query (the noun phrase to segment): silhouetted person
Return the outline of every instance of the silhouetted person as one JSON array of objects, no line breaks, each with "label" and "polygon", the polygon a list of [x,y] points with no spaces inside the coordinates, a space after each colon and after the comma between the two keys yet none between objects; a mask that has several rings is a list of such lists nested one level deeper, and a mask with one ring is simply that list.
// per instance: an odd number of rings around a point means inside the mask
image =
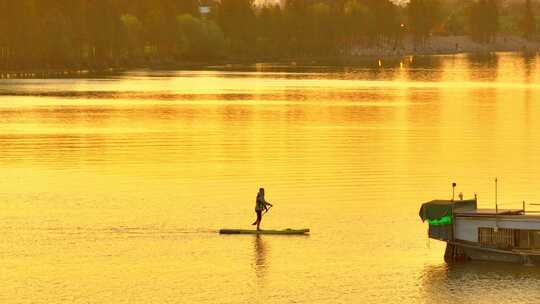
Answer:
[{"label": "silhouetted person", "polygon": [[264,210],[268,211],[268,206],[272,207],[273,205],[265,201],[264,194],[264,188],[260,188],[256,199],[255,211],[257,215],[257,219],[256,220],[252,225],[257,225],[257,230],[260,230],[260,224],[262,220],[262,211]]}]

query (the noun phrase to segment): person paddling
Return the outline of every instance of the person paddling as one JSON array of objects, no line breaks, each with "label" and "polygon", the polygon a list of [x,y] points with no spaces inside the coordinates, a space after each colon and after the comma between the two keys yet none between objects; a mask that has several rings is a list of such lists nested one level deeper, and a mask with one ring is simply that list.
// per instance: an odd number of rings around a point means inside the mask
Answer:
[{"label": "person paddling", "polygon": [[268,206],[272,207],[273,205],[265,201],[264,194],[264,188],[260,188],[256,199],[255,211],[257,215],[257,219],[256,220],[252,225],[257,225],[257,230],[260,230],[260,224],[262,220],[262,211],[264,210],[268,211]]}]

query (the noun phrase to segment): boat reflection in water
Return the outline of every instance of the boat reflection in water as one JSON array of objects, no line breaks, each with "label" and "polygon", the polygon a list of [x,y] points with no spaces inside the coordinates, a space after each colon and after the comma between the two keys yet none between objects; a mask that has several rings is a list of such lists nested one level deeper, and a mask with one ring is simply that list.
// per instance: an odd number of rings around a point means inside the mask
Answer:
[{"label": "boat reflection in water", "polygon": [[[421,289],[422,303],[537,303],[539,294],[537,288],[540,283],[540,273],[537,267],[518,267],[514,264],[504,263],[497,263],[495,268],[492,262],[473,261],[469,263],[458,263],[431,265],[425,267],[421,276]],[[508,292],[499,292],[504,289]]]}]

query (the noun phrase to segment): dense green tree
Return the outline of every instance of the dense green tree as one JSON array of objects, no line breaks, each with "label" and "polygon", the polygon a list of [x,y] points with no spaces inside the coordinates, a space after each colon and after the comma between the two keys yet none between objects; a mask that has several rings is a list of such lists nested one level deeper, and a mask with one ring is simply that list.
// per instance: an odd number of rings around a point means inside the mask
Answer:
[{"label": "dense green tree", "polygon": [[308,20],[308,14],[309,0],[298,0],[296,1],[287,1],[283,12],[285,26],[287,30],[282,34],[286,36],[286,41],[289,50],[288,54],[295,56],[303,56],[308,48],[307,44],[309,27]]},{"label": "dense green tree", "polygon": [[332,11],[331,6],[325,3],[318,3],[310,6],[308,11],[310,23],[310,30],[308,33],[309,37],[308,48],[311,54],[316,55],[332,54],[334,49],[336,48],[336,39],[337,31],[335,30],[336,20],[333,20],[335,16]]},{"label": "dense green tree", "polygon": [[192,16],[197,17],[199,16],[199,0],[182,0],[177,2],[178,7],[177,8],[177,13],[182,14],[188,14]]},{"label": "dense green tree", "polygon": [[467,17],[468,8],[470,7],[470,3],[467,3],[467,1],[460,0],[458,1],[452,1],[444,2],[443,8],[442,10],[443,32],[450,35],[462,35],[466,34],[466,30],[468,22]]},{"label": "dense green tree", "polygon": [[52,67],[65,66],[72,66],[74,59],[74,54],[72,51],[74,42],[71,21],[67,16],[61,13],[61,7],[52,7],[46,11],[41,19],[39,40],[41,46],[40,61],[47,62],[48,65]]},{"label": "dense green tree", "polygon": [[143,25],[140,20],[136,16],[129,14],[125,14],[120,17],[122,22],[123,28],[123,32],[124,50],[127,62],[140,62],[143,56],[144,42],[144,38]]},{"label": "dense green tree", "polygon": [[179,31],[180,56],[183,58],[201,60],[213,59],[222,56],[225,50],[225,41],[224,36],[221,30],[213,21],[203,20],[192,16],[188,14],[177,16]]},{"label": "dense green tree", "polygon": [[534,37],[536,33],[536,21],[535,19],[531,0],[526,0],[524,5],[523,14],[521,21],[521,29],[522,33],[525,38],[530,39]]},{"label": "dense green tree", "polygon": [[398,9],[390,0],[366,0],[367,3],[373,15],[375,27],[373,32],[370,33],[372,40],[375,44],[388,43],[393,41],[395,43],[400,36],[401,30],[400,25],[402,21],[399,15]]},{"label": "dense green tree", "polygon": [[441,3],[437,0],[411,0],[407,6],[408,20],[408,27],[411,34],[412,34],[415,45],[424,45],[434,29],[442,23],[441,12]]},{"label": "dense green tree", "polygon": [[146,40],[151,44],[152,48],[150,54],[152,61],[173,61],[177,48],[177,42],[178,30],[175,11],[168,1],[162,1],[161,5],[157,5],[147,12],[144,20],[146,32]]},{"label": "dense green tree", "polygon": [[271,5],[269,6],[265,6],[260,9],[257,16],[257,37],[256,46],[257,54],[265,59],[270,58],[274,58],[285,54],[285,49],[281,46],[285,45],[287,29],[285,25],[282,10],[278,5]]},{"label": "dense green tree", "polygon": [[348,44],[350,47],[358,44],[367,44],[366,38],[368,34],[376,31],[375,27],[375,23],[368,7],[361,0],[349,0],[344,5],[344,27],[343,31],[348,39]]},{"label": "dense green tree", "polygon": [[471,37],[475,40],[482,43],[489,43],[494,39],[499,27],[499,8],[496,0],[480,0],[471,4],[469,11],[469,29]]},{"label": "dense green tree", "polygon": [[122,26],[120,17],[120,13],[114,1],[110,0],[110,2],[104,1],[88,1],[83,13],[86,17],[88,58],[88,62],[89,66],[99,68],[107,66],[116,66],[119,53],[119,44],[122,30]]},{"label": "dense green tree", "polygon": [[[35,0],[0,0],[0,69],[99,69],[118,66],[164,65],[169,66],[188,60],[204,61],[227,57],[232,58],[263,59],[333,57],[363,47],[398,47],[406,30],[421,45],[431,35],[443,31],[457,36],[467,32],[474,40],[486,43],[492,41],[499,30],[499,19],[503,20],[504,31],[525,36],[529,39],[535,38],[536,26],[533,1],[505,2],[504,7],[499,7],[499,0],[413,0],[404,8],[389,0],[290,0],[282,7],[275,5],[263,7],[255,5],[253,0],[59,0],[52,1]],[[213,9],[210,14],[199,15],[199,5],[207,5]]]},{"label": "dense green tree", "polygon": [[253,45],[255,45],[256,37],[256,16],[253,4],[253,0],[222,0],[218,6],[217,21],[225,34],[229,38],[230,50],[233,54],[244,56],[253,54]]}]

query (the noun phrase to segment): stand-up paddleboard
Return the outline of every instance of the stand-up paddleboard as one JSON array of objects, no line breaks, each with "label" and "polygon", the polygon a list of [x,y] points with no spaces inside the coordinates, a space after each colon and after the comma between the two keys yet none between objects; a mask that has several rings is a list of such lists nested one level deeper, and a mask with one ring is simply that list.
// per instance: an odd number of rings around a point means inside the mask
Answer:
[{"label": "stand-up paddleboard", "polygon": [[308,229],[296,229],[274,230],[253,230],[233,229],[223,229],[219,230],[220,235],[221,234],[257,234],[280,235],[302,235],[307,234],[311,231]]}]

